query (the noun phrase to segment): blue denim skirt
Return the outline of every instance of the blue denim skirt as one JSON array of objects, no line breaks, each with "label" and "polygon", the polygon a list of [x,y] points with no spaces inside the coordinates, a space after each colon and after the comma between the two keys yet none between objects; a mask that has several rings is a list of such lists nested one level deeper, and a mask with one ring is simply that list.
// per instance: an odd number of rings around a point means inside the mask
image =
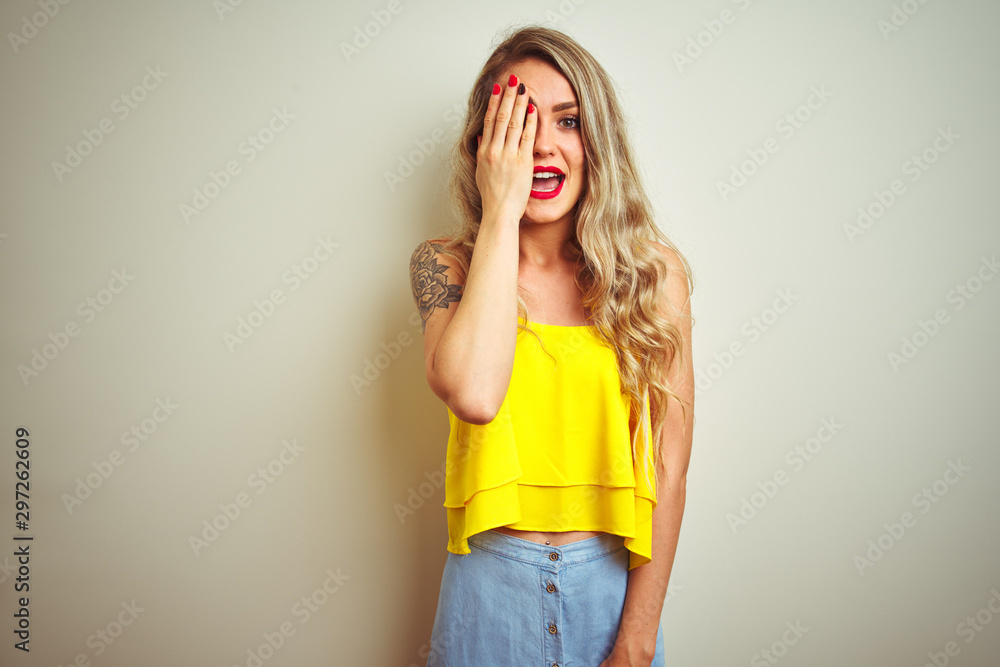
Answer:
[{"label": "blue denim skirt", "polygon": [[[622,537],[608,533],[560,546],[550,546],[488,530],[467,538],[471,553],[462,555],[447,553],[426,667],[466,667],[473,665],[504,667],[596,667],[611,654],[617,636],[627,592],[629,556]],[[664,667],[663,634],[659,626],[652,667]]]}]

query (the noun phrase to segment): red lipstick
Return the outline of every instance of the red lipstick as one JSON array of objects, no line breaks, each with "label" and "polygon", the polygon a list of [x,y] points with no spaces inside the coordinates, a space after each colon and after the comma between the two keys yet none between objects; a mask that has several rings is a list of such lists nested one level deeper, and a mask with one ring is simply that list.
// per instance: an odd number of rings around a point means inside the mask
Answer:
[{"label": "red lipstick", "polygon": [[[558,184],[552,191],[539,191],[532,189],[530,193],[530,197],[541,199],[549,199],[557,197],[562,189],[566,176],[559,168],[550,166],[535,166],[533,170],[533,174],[546,173],[551,174],[559,178]],[[533,182],[537,182],[538,179],[533,178]]]}]

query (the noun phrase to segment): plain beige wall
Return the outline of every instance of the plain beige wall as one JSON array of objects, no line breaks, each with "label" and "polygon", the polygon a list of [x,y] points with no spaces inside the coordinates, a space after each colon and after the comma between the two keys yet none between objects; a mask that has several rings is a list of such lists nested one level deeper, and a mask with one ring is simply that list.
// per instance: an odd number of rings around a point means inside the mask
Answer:
[{"label": "plain beige wall", "polygon": [[[668,665],[922,665],[934,659],[963,667],[994,665],[1000,650],[996,335],[1000,328],[997,207],[999,6],[991,1],[709,2],[365,2],[227,0],[174,3],[18,0],[3,3],[0,259],[2,278],[2,565],[3,664],[132,666],[251,665],[262,644],[266,666],[422,665],[447,550],[441,471],[447,430],[446,411],[426,385],[406,268],[415,244],[449,229],[443,158],[456,135],[464,100],[498,30],[512,23],[546,22],[569,32],[596,56],[620,85],[637,153],[660,224],[694,266],[695,363],[700,380],[686,517],[664,614]],[[30,655],[13,649],[17,535],[30,534]],[[30,430],[30,523],[27,532],[14,528],[15,428]],[[375,35],[353,53],[342,48],[367,30]],[[236,344],[240,317],[254,320]]]}]

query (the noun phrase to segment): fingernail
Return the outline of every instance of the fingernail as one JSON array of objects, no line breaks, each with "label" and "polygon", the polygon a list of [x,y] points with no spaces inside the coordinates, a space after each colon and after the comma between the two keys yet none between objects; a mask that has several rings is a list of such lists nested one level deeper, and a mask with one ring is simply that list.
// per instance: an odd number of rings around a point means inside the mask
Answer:
[{"label": "fingernail", "polygon": [[534,104],[529,102],[528,108],[528,112],[529,114],[534,112],[535,109]]},{"label": "fingernail", "polygon": [[495,83],[494,82],[492,90],[492,94],[495,95],[499,94],[501,92],[501,88],[499,84]]},{"label": "fingernail", "polygon": [[508,86],[512,87],[516,85],[518,82],[517,78],[515,75],[511,74],[509,78],[508,85]]},{"label": "fingernail", "polygon": [[520,83],[518,87],[518,94],[524,94],[525,92],[525,87],[523,83]]}]

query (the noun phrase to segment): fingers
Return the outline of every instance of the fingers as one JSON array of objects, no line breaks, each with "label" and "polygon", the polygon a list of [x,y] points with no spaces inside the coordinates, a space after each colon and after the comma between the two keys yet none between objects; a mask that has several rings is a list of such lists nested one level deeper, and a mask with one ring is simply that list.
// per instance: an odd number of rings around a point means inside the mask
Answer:
[{"label": "fingers", "polygon": [[[481,137],[480,146],[485,145],[489,146],[492,138],[496,113],[500,103],[501,98],[501,94],[497,92],[492,92],[485,115],[483,131]],[[493,90],[496,91],[498,86],[494,84]]]},{"label": "fingers", "polygon": [[511,153],[517,153],[523,142],[522,129],[525,125],[525,118],[528,102],[528,96],[523,83],[519,83],[517,89],[517,93],[514,97],[512,115],[508,123],[508,129],[505,144],[505,149]]},{"label": "fingers", "polygon": [[[522,154],[533,157],[535,136],[537,125],[538,114],[532,103],[528,109],[523,130],[520,134],[520,143],[519,150]],[[526,98],[526,95],[520,96]]]},{"label": "fingers", "polygon": [[501,98],[496,114],[494,126],[494,133],[491,139],[493,145],[499,149],[505,145],[507,134],[509,133],[508,126],[512,118],[512,111],[517,93],[519,84],[516,76],[512,74],[509,78]]},{"label": "fingers", "polygon": [[[518,95],[519,83],[515,75],[511,75],[506,86],[502,87],[500,94],[492,94],[484,119],[483,139],[479,147],[502,149],[506,144],[511,125],[517,125],[517,129],[520,130],[520,118],[515,121],[514,110],[515,102],[518,97],[525,98],[524,94]],[[519,131],[514,135],[520,135]],[[523,118],[523,107],[521,113]]]}]

